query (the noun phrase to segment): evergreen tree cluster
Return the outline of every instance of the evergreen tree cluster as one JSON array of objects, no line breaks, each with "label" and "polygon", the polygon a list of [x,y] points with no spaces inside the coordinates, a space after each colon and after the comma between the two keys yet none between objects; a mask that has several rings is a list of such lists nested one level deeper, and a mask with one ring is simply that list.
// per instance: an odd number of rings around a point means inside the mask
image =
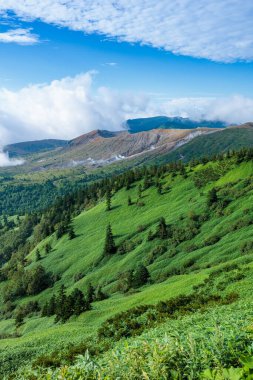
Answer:
[{"label": "evergreen tree cluster", "polygon": [[88,300],[84,295],[82,291],[78,289],[74,289],[70,295],[66,295],[66,290],[64,286],[61,286],[59,292],[56,296],[54,295],[50,298],[49,302],[45,304],[42,310],[42,316],[50,316],[55,315],[55,321],[58,322],[58,321],[65,322],[73,315],[79,316],[83,312],[91,309],[91,306]]},{"label": "evergreen tree cluster", "polygon": [[38,265],[38,266],[34,268],[29,270],[25,270],[24,268],[20,267],[13,275],[11,279],[5,286],[2,293],[4,302],[12,301],[21,296],[31,295],[35,295],[53,285],[54,281],[55,281],[54,276],[50,273],[46,272],[42,265]]},{"label": "evergreen tree cluster", "polygon": [[47,301],[42,310],[42,316],[51,316],[55,315],[55,322],[61,322],[65,323],[71,316],[77,316],[86,311],[91,310],[91,303],[95,301],[100,301],[107,298],[106,294],[102,290],[100,286],[95,289],[90,283],[85,294],[80,290],[76,288],[70,295],[66,295],[66,288],[62,285],[57,295],[53,295],[48,302]]},{"label": "evergreen tree cluster", "polygon": [[124,293],[128,292],[129,290],[134,288],[138,288],[144,285],[149,281],[150,277],[150,275],[148,269],[141,263],[134,269],[136,270],[129,270],[119,274],[118,279],[118,290],[122,291]]},{"label": "evergreen tree cluster", "polygon": [[152,233],[152,231],[149,231],[147,240],[150,241],[154,240],[156,238],[163,239],[161,240],[171,238],[173,233],[172,231],[172,227],[171,225],[167,225],[164,217],[161,217],[157,226],[155,233]]}]

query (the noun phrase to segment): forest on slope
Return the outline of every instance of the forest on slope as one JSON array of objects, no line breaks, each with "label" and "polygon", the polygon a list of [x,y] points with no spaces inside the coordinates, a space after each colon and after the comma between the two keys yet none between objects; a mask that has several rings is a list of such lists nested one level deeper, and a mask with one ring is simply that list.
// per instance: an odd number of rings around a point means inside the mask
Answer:
[{"label": "forest on slope", "polygon": [[253,151],[248,148],[241,151],[218,155],[210,159],[192,161],[185,165],[181,162],[163,165],[138,168],[98,181],[62,198],[53,206],[44,211],[17,217],[4,216],[1,221],[1,284],[0,358],[2,375],[19,379],[58,379],[60,375],[67,379],[88,378],[131,378],[167,379],[212,378],[245,378],[252,355],[252,340],[248,329],[252,322],[252,303],[251,299],[253,246],[252,233],[253,216],[252,199]]}]

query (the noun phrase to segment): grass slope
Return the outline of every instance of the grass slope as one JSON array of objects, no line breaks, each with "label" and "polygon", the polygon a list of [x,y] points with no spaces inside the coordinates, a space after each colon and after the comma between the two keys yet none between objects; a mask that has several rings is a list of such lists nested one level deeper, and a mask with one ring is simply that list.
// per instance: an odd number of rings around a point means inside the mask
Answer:
[{"label": "grass slope", "polygon": [[230,150],[237,150],[241,148],[248,147],[252,147],[253,143],[253,129],[252,125],[248,126],[246,123],[245,127],[237,127],[229,128],[203,136],[199,136],[190,141],[186,144],[178,148],[172,152],[170,152],[156,159],[157,162],[169,162],[176,161],[179,159],[183,159],[183,161],[188,162],[192,159],[198,159],[205,156],[209,156],[229,151]]},{"label": "grass slope", "polygon": [[[227,291],[236,290],[245,301],[253,283],[252,251],[242,255],[241,244],[252,240],[252,225],[243,225],[237,229],[229,228],[247,215],[253,218],[253,191],[246,179],[251,179],[253,175],[253,166],[252,161],[238,165],[231,163],[226,173],[217,180],[200,189],[196,188],[193,181],[194,174],[210,165],[215,167],[217,163],[201,165],[188,173],[188,177],[165,175],[163,179],[163,194],[159,195],[153,186],[143,192],[141,208],[135,204],[127,206],[128,195],[136,202],[139,182],[129,190],[121,190],[112,196],[112,211],[105,211],[105,202],[101,202],[93,208],[84,211],[72,221],[77,237],[70,241],[65,235],[59,240],[53,235],[40,243],[38,247],[42,253],[41,263],[47,270],[60,275],[61,279],[51,288],[36,296],[19,299],[18,304],[37,299],[41,305],[64,284],[69,292],[76,287],[85,291],[88,284],[99,285],[112,296],[104,301],[93,303],[93,309],[76,318],[72,317],[66,324],[54,324],[54,318],[44,318],[37,316],[28,319],[17,331],[22,337],[0,340],[0,350],[1,374],[7,373],[20,367],[32,358],[55,349],[62,349],[69,343],[76,344],[94,335],[104,321],[115,314],[141,304],[153,304],[181,294],[191,293],[193,286],[203,282],[212,268],[217,268],[228,262],[236,262],[243,266],[249,266],[246,277],[237,283],[229,284]],[[147,241],[148,230],[155,230],[159,218],[163,216],[167,223],[175,224],[179,227],[186,221],[190,213],[203,214],[206,208],[206,194],[212,186],[220,187],[220,192],[229,190],[231,201],[222,213],[213,213],[211,218],[203,222],[200,231],[192,240],[183,242],[176,247],[176,252],[170,252],[173,248],[168,244],[164,253],[150,263],[148,259],[151,251],[163,242],[157,240]],[[146,263],[153,282],[131,293],[125,295],[117,291],[118,275],[126,270],[135,268],[141,262]],[[124,241],[133,241],[136,247],[124,255],[117,254],[107,260],[102,255],[106,226],[110,222],[118,245]],[[14,320],[1,320],[0,325],[0,333],[11,334],[15,332]],[[219,241],[203,246],[203,242],[214,235],[220,235]],[[49,254],[44,254],[44,247],[47,242],[51,242],[53,249]],[[27,258],[31,260],[30,266],[36,266],[34,249]],[[173,275],[176,268],[185,268],[182,275]],[[75,276],[78,272],[84,276],[79,281],[75,281]],[[0,283],[0,291],[5,284]]]}]

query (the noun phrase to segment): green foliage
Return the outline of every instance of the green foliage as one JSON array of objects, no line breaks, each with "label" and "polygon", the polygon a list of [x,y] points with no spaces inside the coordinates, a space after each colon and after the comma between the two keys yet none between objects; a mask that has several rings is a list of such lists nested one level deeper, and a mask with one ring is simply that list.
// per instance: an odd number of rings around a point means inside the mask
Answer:
[{"label": "green foliage", "polygon": [[114,340],[118,340],[124,337],[139,335],[146,329],[152,327],[157,322],[163,321],[167,318],[173,318],[190,313],[195,312],[200,309],[203,310],[214,306],[218,304],[223,305],[229,304],[235,302],[238,298],[238,294],[229,294],[222,298],[219,294],[215,294],[205,295],[201,293],[195,293],[187,296],[183,295],[168,300],[160,302],[156,305],[142,305],[122,313],[118,314],[104,322],[98,332],[98,336],[101,338],[113,338]]},{"label": "green foliage", "polygon": [[114,240],[114,237],[112,231],[111,226],[109,223],[106,230],[106,236],[104,246],[103,255],[105,256],[109,256],[115,253],[116,252],[116,248]]},{"label": "green foliage", "polygon": [[18,297],[26,295],[35,295],[53,285],[53,278],[52,273],[46,271],[42,265],[39,265],[34,268],[35,269],[25,270],[21,268],[18,271],[14,272],[10,280],[4,288],[3,293],[3,297],[5,302],[14,300]]},{"label": "green foliage", "polygon": [[77,316],[91,308],[90,303],[93,299],[93,295],[91,293],[87,293],[86,298],[82,291],[76,288],[72,292],[70,295],[66,295],[66,291],[64,286],[61,286],[57,296],[53,295],[49,301],[44,306],[42,310],[42,316],[50,316],[55,315],[55,322],[65,322],[73,315]]},{"label": "green foliage", "polygon": [[139,264],[133,274],[132,285],[137,288],[142,286],[146,284],[148,281],[150,277],[150,275],[147,269],[143,264]]},{"label": "green foliage", "polygon": [[[238,305],[237,293],[250,311],[249,302],[252,284],[252,222],[253,218],[251,177],[253,173],[253,163],[245,161],[247,152],[240,155],[236,153],[227,157],[216,157],[213,162],[201,161],[188,166],[177,163],[158,168],[149,166],[144,170],[135,170],[106,179],[59,200],[56,205],[43,212],[19,219],[13,218],[15,227],[9,223],[11,218],[7,216],[8,225],[0,230],[0,252],[4,265],[0,270],[1,290],[14,286],[17,292],[12,299],[1,305],[0,336],[10,337],[0,343],[1,373],[15,370],[39,355],[50,356],[54,349],[59,353],[52,366],[67,363],[68,351],[67,346],[71,341],[76,348],[81,340],[90,339],[107,319],[130,310],[129,315],[119,323],[119,331],[114,333],[121,339],[129,329],[129,336],[136,336],[152,328],[159,328],[160,323],[170,326],[178,325],[172,331],[178,333],[180,340],[186,326],[184,319],[196,312],[203,313],[207,307],[209,314],[219,304],[224,313],[221,319],[223,328],[229,303],[234,302]],[[53,284],[36,294],[27,294],[25,284],[26,272],[34,271],[38,264],[42,264],[47,274],[54,269]],[[181,371],[197,379],[206,368],[214,369],[217,365],[211,359],[205,363],[201,350],[197,357],[198,371],[190,375],[185,368],[191,365],[189,355],[184,368],[180,364],[180,356],[174,346],[178,356],[175,363],[181,376]],[[212,165],[218,174],[217,179],[208,181],[199,191],[193,183],[195,173]],[[21,306],[31,300],[37,301],[42,308],[43,317],[35,311],[24,316],[16,331],[15,318]],[[188,297],[194,286],[195,300],[180,306],[170,316],[167,305],[169,298],[184,294]],[[112,236],[116,254],[101,255],[104,245],[103,233],[110,222],[113,227]],[[222,369],[229,365],[237,368],[240,364],[238,350],[233,357],[233,347],[226,351],[233,359],[227,361],[222,357],[224,350],[219,354]],[[200,320],[188,319],[189,324],[188,333],[193,334],[197,346],[202,336],[199,327],[204,317]],[[139,262],[144,264],[152,280],[139,283],[137,289],[135,275]],[[143,375],[143,371],[151,378],[158,370],[158,365],[148,369],[138,350],[141,366],[136,373],[136,379]],[[126,201],[128,196],[135,200],[139,185],[142,189],[142,207],[129,207]],[[104,197],[107,187],[113,190],[113,206],[109,213],[105,212],[106,203]],[[218,201],[209,210],[206,206],[209,191],[213,188],[217,190]],[[92,300],[92,309],[81,308],[87,297],[87,288],[89,283],[93,285]],[[63,224],[69,232],[70,222],[76,235],[75,239],[69,239],[66,233],[58,235],[58,228]],[[46,243],[51,245],[50,253],[42,256],[36,264],[36,249],[43,254]],[[131,309],[144,304],[147,309],[137,315],[131,315]],[[122,377],[122,364],[125,360],[121,357],[121,362],[113,362],[118,368],[115,376]],[[156,186],[157,178],[163,185],[163,196],[158,195]],[[102,353],[94,342],[94,351],[99,352],[110,363],[110,354]],[[91,351],[90,345],[84,344],[82,349],[73,349],[73,353],[84,354],[86,346]],[[113,365],[104,369],[110,378],[116,370]],[[113,337],[103,339],[111,347],[115,343]],[[126,357],[130,375],[135,371]],[[159,309],[151,307],[159,301],[164,302]],[[208,344],[210,336],[207,331],[203,343]],[[67,287],[60,295],[59,290],[62,283]],[[165,370],[170,371],[174,362],[170,361]],[[157,227],[162,216],[165,220],[161,227]],[[218,348],[214,345],[209,348],[217,353]],[[91,358],[101,366],[100,358]],[[238,265],[230,270],[226,265]],[[156,333],[152,340],[161,339]],[[53,324],[55,319],[65,323]],[[77,286],[80,292],[72,294]],[[21,337],[15,339],[15,330]],[[80,300],[75,306],[74,298]],[[238,321],[244,317],[237,314]],[[58,308],[63,304],[62,313]],[[246,345],[240,352],[246,351]]]},{"label": "green foliage", "polygon": [[217,191],[215,188],[213,188],[209,191],[208,195],[207,204],[208,207],[212,207],[213,205],[217,203],[218,200]]},{"label": "green foliage", "polygon": [[106,193],[106,211],[110,211],[111,209],[111,197],[112,199],[111,191],[109,188]]},{"label": "green foliage", "polygon": [[164,218],[162,217],[159,222],[157,229],[156,235],[161,239],[165,239],[169,237],[168,236],[167,226]]},{"label": "green foliage", "polygon": [[69,227],[68,236],[69,240],[73,240],[76,236],[73,226],[72,225]]}]

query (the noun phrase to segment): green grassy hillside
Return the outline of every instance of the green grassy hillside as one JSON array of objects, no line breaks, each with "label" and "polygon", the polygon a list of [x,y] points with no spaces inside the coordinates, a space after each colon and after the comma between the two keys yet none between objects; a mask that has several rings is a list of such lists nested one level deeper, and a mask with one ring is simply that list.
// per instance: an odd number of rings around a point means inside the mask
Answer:
[{"label": "green grassy hillside", "polygon": [[[138,137],[134,134],[116,133],[113,138],[100,138],[106,136],[111,136],[109,132],[97,131],[81,136],[70,143],[67,148],[50,150],[26,155],[24,165],[18,167],[0,168],[0,212],[9,215],[23,214],[44,209],[55,203],[56,199],[75,190],[95,181],[115,174],[122,173],[134,167],[140,167],[144,164],[150,166],[180,160],[184,162],[189,162],[194,159],[200,160],[204,157],[239,149],[245,147],[253,147],[253,126],[249,123],[242,126],[229,128],[195,137],[188,141],[189,134],[185,135],[183,131],[177,131],[177,138],[166,137],[166,133],[159,131],[157,135],[152,131],[149,138],[145,133]],[[121,155],[130,157],[112,163],[109,157]],[[83,143],[87,140],[92,142],[89,145]],[[93,164],[87,157],[95,159]],[[110,161],[103,162],[106,157]],[[168,141],[172,138],[174,142]],[[155,145],[158,149],[153,149]],[[143,154],[134,154],[140,152]]]},{"label": "green grassy hillside", "polygon": [[[81,372],[89,364],[90,378],[80,372],[84,378],[133,379],[198,378],[205,368],[239,366],[239,352],[251,354],[249,336],[243,332],[239,336],[240,348],[235,347],[233,357],[226,344],[221,348],[222,338],[215,329],[218,324],[227,341],[236,346],[236,333],[238,329],[252,324],[251,299],[253,280],[253,239],[252,235],[253,213],[253,162],[232,157],[176,171],[167,170],[156,179],[150,175],[118,190],[112,189],[111,210],[107,211],[106,201],[103,197],[74,217],[71,223],[76,236],[70,240],[67,233],[58,239],[56,232],[40,242],[25,257],[25,271],[31,271],[39,265],[43,266],[46,272],[52,272],[55,280],[52,286],[34,295],[18,297],[10,301],[16,310],[4,301],[6,289],[12,280],[3,278],[0,284],[2,318],[0,322],[0,359],[2,376],[16,370],[37,360],[37,364],[45,364],[53,351],[58,365],[74,361],[75,354],[85,354],[85,348],[89,348],[94,357],[83,359]],[[91,309],[78,316],[73,316],[64,323],[55,323],[55,317],[42,317],[40,310],[30,314],[19,324],[15,320],[17,310],[29,302],[37,300],[41,308],[64,285],[69,295],[76,287],[85,293],[90,284],[100,286],[109,298],[91,303]],[[189,363],[196,356],[196,365],[192,375],[173,377],[167,374],[174,368],[168,343],[173,336],[172,348],[182,344],[181,355],[185,355],[185,359],[174,356],[176,365],[181,361],[184,369],[177,367],[177,372],[182,374]],[[145,284],[126,286],[127,273],[136,272],[139,264],[143,264],[151,276]],[[118,252],[107,256],[103,254],[106,230],[110,222]],[[177,300],[174,314],[165,311],[167,301],[175,297],[194,294],[194,299],[186,299],[183,307]],[[200,358],[197,343],[215,351],[216,363],[208,353]],[[163,238],[157,233],[160,218],[166,219],[167,235]],[[23,378],[58,379],[60,375],[32,375],[27,372]],[[77,366],[68,368],[64,379],[76,379],[70,371],[78,372]],[[189,355],[189,338],[198,353]],[[132,308],[148,305],[143,310],[133,311]],[[133,372],[127,378],[123,367]],[[214,188],[216,193],[213,201],[210,190]],[[139,358],[135,368],[133,363],[135,355]],[[128,312],[116,320],[117,313]],[[134,325],[129,316],[134,315],[133,319],[138,326]],[[207,345],[208,328],[211,339]],[[50,249],[46,253],[46,244],[50,244]],[[18,268],[12,261],[14,272]],[[97,364],[102,368],[99,376]],[[108,325],[105,324],[108,318],[112,318]],[[92,353],[91,345],[97,348]],[[110,329],[113,335],[107,336]],[[166,302],[157,306],[160,301]]]},{"label": "green grassy hillside", "polygon": [[248,123],[243,126],[237,127],[232,127],[216,132],[203,136],[199,136],[190,141],[186,144],[177,148],[172,152],[162,155],[155,160],[160,163],[165,162],[175,161],[181,159],[185,162],[188,162],[193,159],[198,159],[204,157],[226,152],[230,150],[236,150],[240,149],[244,147],[252,147],[253,143],[253,131],[252,124]]}]

